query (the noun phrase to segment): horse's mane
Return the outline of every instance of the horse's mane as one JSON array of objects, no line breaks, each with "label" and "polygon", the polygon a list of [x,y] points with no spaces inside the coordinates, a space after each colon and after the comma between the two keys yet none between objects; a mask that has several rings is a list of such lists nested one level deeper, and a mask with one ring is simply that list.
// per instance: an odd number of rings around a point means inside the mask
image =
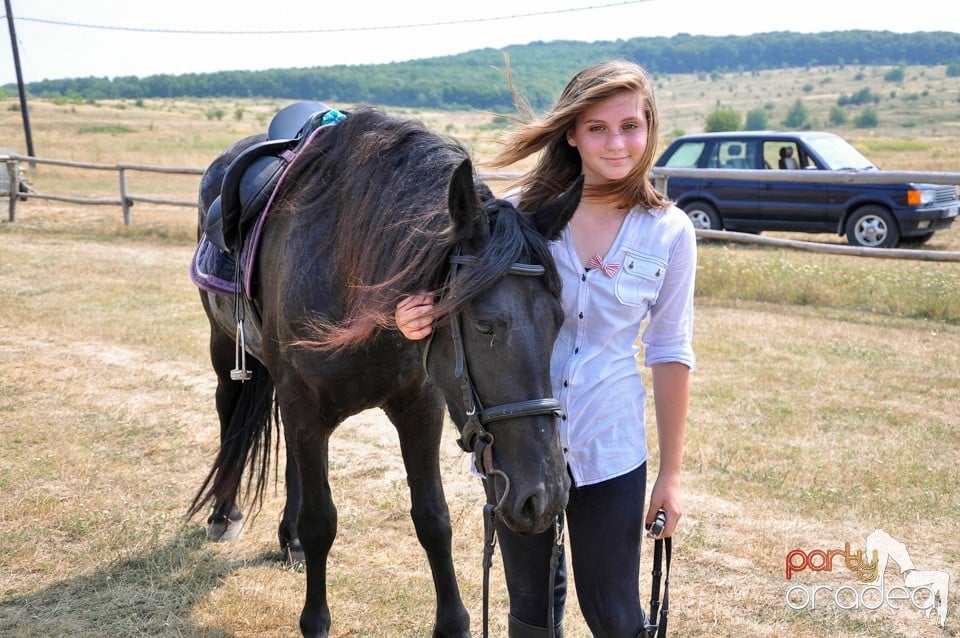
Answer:
[{"label": "horse's mane", "polygon": [[489,238],[482,244],[476,260],[455,283],[454,290],[444,290],[449,256],[457,242],[470,238],[474,229],[461,229],[459,237],[454,231],[448,209],[448,186],[454,171],[469,155],[459,142],[430,131],[421,121],[390,116],[373,107],[362,107],[334,126],[320,132],[292,165],[285,183],[295,185],[279,195],[272,214],[333,215],[336,221],[334,230],[317,252],[327,251],[335,279],[343,283],[343,316],[317,316],[311,320],[312,337],[294,344],[327,351],[361,346],[380,329],[395,329],[394,311],[399,300],[420,291],[434,292],[439,298],[433,313],[441,319],[456,311],[500,278],[511,264],[520,261],[547,265],[547,286],[552,294],[559,295],[559,282],[545,243],[527,218],[506,201],[495,199],[489,189],[476,179],[477,194],[490,218]]}]

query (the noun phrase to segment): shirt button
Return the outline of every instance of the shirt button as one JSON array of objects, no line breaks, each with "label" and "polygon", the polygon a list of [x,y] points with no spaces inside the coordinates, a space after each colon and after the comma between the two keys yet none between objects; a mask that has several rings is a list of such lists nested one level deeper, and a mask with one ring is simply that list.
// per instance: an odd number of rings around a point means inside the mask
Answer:
[{"label": "shirt button", "polygon": [[579,347],[577,347],[576,349],[575,347],[574,354],[578,354],[579,352]]},{"label": "shirt button", "polygon": [[583,319],[583,314],[581,311],[579,314],[579,319]]},{"label": "shirt button", "polygon": [[567,415],[565,414],[563,414],[561,418],[562,418],[563,421],[566,421],[567,419]]},{"label": "shirt button", "polygon": [[586,279],[586,274],[584,274],[586,273],[582,274],[582,281],[585,281]]},{"label": "shirt button", "polygon": [[563,387],[568,387],[568,381],[564,381],[563,383]]}]

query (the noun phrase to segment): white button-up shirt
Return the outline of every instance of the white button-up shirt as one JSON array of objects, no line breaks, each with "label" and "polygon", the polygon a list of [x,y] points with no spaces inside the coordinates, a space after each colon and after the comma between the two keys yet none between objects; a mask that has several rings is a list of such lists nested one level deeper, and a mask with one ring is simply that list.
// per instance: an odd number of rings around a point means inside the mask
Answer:
[{"label": "white button-up shirt", "polygon": [[620,265],[613,278],[599,268],[584,270],[574,246],[568,225],[559,239],[549,244],[563,283],[562,301],[565,319],[553,349],[551,372],[554,395],[562,404],[560,435],[568,465],[576,485],[586,485],[617,477],[643,465],[648,455],[644,420],[646,393],[638,365],[640,350],[637,340],[644,320],[648,320],[642,334],[645,366],[667,362],[680,362],[694,369],[695,357],[692,346],[694,284],[696,263],[696,240],[693,226],[685,213],[676,207],[651,211],[638,206],[629,212],[603,263]]}]

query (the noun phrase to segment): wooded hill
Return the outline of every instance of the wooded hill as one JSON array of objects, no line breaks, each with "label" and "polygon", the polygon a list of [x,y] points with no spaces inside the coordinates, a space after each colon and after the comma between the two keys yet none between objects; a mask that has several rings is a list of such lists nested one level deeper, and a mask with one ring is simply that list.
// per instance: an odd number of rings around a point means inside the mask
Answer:
[{"label": "wooded hill", "polygon": [[[775,32],[742,36],[694,36],[686,34],[591,43],[567,41],[539,42],[496,49],[482,49],[456,55],[387,64],[274,69],[261,71],[227,71],[214,73],[45,80],[27,84],[28,95],[42,98],[117,99],[201,97],[264,97],[290,99],[315,99],[347,104],[370,103],[387,106],[441,109],[480,109],[496,112],[513,112],[513,103],[506,79],[504,55],[508,55],[515,86],[536,109],[551,103],[572,72],[584,66],[603,59],[624,58],[638,61],[653,74],[703,73],[830,65],[960,65],[960,33],[943,32],[906,34],[858,30],[807,34]],[[16,94],[16,85],[6,85],[5,92]]]}]

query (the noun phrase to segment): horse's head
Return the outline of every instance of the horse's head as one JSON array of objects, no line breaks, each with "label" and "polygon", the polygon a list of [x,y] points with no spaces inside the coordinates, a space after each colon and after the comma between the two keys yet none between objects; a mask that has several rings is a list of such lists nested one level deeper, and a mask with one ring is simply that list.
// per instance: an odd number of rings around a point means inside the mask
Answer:
[{"label": "horse's head", "polygon": [[458,243],[451,261],[447,302],[453,303],[449,321],[443,323],[432,340],[429,362],[431,375],[444,391],[450,413],[461,433],[461,447],[475,453],[478,469],[486,475],[488,494],[503,522],[519,533],[536,533],[547,529],[565,506],[570,485],[558,433],[559,403],[552,398],[550,364],[552,348],[563,318],[559,297],[559,281],[545,240],[554,239],[576,209],[582,187],[582,182],[547,208],[532,214],[520,214],[511,203],[493,198],[481,203],[474,185],[470,163],[465,161],[455,173],[450,186],[450,210]]}]

